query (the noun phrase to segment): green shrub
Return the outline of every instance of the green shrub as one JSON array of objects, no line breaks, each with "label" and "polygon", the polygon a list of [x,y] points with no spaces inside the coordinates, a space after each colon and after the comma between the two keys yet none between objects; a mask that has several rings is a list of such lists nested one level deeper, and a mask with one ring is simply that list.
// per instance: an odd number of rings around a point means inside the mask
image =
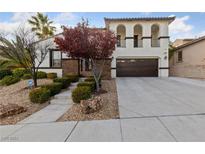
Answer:
[{"label": "green shrub", "polygon": [[57,82],[55,83],[54,83],[46,85],[40,86],[43,88],[49,89],[50,91],[50,96],[53,96],[59,93],[60,93],[62,86],[63,86],[62,83],[58,82]]},{"label": "green shrub", "polygon": [[[95,87],[96,89],[96,84],[95,80],[93,76],[91,76],[87,78],[83,81],[88,82],[94,82],[95,83]],[[99,85],[101,88],[101,77],[99,81]]]},{"label": "green shrub", "polygon": [[91,98],[91,91],[90,87],[84,86],[83,87],[79,87],[75,88],[72,92],[72,99],[74,103],[80,103],[81,100],[85,100]]},{"label": "green shrub", "polygon": [[80,76],[71,74],[67,74],[64,76],[72,81],[70,82],[75,82],[79,81],[79,77]]},{"label": "green shrub", "polygon": [[31,79],[32,77],[32,75],[30,74],[24,74],[22,77],[22,79],[26,80],[27,79]]},{"label": "green shrub", "polygon": [[21,78],[24,74],[28,74],[29,72],[29,71],[23,68],[17,68],[12,71],[14,77],[16,77]]},{"label": "green shrub", "polygon": [[82,83],[78,83],[77,87],[84,87],[85,86],[90,87],[90,88],[92,92],[95,91],[95,86],[96,88],[95,83],[96,82],[80,82]]},{"label": "green shrub", "polygon": [[54,82],[58,82],[62,83],[62,89],[64,89],[68,87],[70,85],[71,81],[70,79],[64,77],[62,78],[57,78],[52,81]]},{"label": "green shrub", "polygon": [[58,78],[57,77],[57,73],[47,73],[47,78],[52,79]]},{"label": "green shrub", "polygon": [[83,81],[88,82],[95,82],[95,79],[93,78],[87,78]]},{"label": "green shrub", "polygon": [[40,79],[47,78],[47,74],[46,73],[42,71],[38,71],[37,74],[37,78]]},{"label": "green shrub", "polygon": [[[93,76],[90,76],[86,78],[85,81],[89,82],[93,82],[91,81],[95,82],[95,80]],[[100,77],[99,82],[101,85],[101,79]]]},{"label": "green shrub", "polygon": [[38,88],[31,90],[29,94],[29,99],[30,97],[31,102],[36,103],[43,103],[49,100],[50,96],[50,90],[45,88]]},{"label": "green shrub", "polygon": [[0,80],[4,78],[5,76],[9,76],[13,74],[12,73],[11,70],[7,69],[4,69],[0,70]]},{"label": "green shrub", "polygon": [[15,83],[21,80],[19,79],[21,78],[19,78],[12,76],[5,76],[1,81],[1,85],[7,85],[7,86]]}]

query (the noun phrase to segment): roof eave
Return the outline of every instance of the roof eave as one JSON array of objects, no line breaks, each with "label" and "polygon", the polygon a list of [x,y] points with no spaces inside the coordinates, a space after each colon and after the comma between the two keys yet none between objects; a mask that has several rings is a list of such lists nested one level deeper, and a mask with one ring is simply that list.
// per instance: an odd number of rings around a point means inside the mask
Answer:
[{"label": "roof eave", "polygon": [[147,17],[133,18],[108,18],[104,17],[104,19],[105,23],[111,21],[150,21],[155,20],[158,21],[156,20],[161,21],[159,20],[164,21],[169,21],[169,23],[173,22],[174,21],[176,17],[175,16],[173,17]]},{"label": "roof eave", "polygon": [[174,51],[176,51],[183,48],[187,47],[194,44],[205,40],[205,36],[201,37],[190,42],[184,44],[175,48]]}]

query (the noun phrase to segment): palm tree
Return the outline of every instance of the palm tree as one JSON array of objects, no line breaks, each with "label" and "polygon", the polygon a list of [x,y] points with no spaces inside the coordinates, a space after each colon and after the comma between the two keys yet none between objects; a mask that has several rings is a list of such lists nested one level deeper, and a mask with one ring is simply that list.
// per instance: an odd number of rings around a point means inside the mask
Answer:
[{"label": "palm tree", "polygon": [[36,32],[36,35],[40,38],[38,39],[43,39],[48,37],[54,35],[55,30],[56,32],[56,27],[52,26],[53,21],[51,21],[49,20],[47,15],[43,15],[43,13],[39,13],[39,11],[36,16],[32,16],[31,19],[28,20],[29,24],[33,25],[32,26],[32,31]]}]

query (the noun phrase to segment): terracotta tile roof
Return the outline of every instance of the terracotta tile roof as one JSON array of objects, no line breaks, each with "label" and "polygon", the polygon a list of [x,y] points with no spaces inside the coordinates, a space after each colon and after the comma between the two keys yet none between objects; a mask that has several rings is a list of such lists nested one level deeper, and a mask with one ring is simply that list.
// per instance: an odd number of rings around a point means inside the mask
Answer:
[{"label": "terracotta tile roof", "polygon": [[158,21],[163,20],[169,20],[170,22],[170,23],[175,20],[175,17],[143,17],[129,18],[105,18],[107,17],[104,18],[105,22],[108,21],[141,21],[145,20],[143,21],[157,20],[157,21],[160,20]]},{"label": "terracotta tile roof", "polygon": [[174,49],[176,50],[181,49],[185,47],[189,46],[202,41],[205,40],[205,36],[201,36],[203,37],[200,37],[196,39],[194,39],[194,40],[179,46]]}]

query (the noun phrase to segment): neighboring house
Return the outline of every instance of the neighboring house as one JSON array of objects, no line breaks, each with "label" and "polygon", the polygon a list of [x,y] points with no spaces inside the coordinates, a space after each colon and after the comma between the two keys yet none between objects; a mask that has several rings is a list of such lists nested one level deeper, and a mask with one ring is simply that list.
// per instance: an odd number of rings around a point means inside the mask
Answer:
[{"label": "neighboring house", "polygon": [[193,78],[205,78],[205,36],[195,39],[187,43],[177,47],[175,50],[173,55],[170,60],[170,76],[188,77]]},{"label": "neighboring house", "polygon": [[[105,28],[111,30],[116,34],[117,38],[116,51],[114,51],[113,56],[107,62],[105,67],[103,76],[106,78],[114,77],[159,77],[168,77],[169,69],[168,53],[169,37],[169,32],[168,27],[171,22],[174,21],[175,17],[145,17],[141,18],[105,18]],[[71,59],[66,55],[58,51],[54,48],[47,56],[45,60],[41,66],[41,70],[48,72],[58,72],[59,77],[63,74],[70,73],[78,73],[86,76],[91,74],[90,69],[90,64],[82,60]]]},{"label": "neighboring house", "polygon": [[195,39],[189,38],[191,39],[176,39],[172,44],[173,47],[177,47],[190,42],[194,40]]}]

